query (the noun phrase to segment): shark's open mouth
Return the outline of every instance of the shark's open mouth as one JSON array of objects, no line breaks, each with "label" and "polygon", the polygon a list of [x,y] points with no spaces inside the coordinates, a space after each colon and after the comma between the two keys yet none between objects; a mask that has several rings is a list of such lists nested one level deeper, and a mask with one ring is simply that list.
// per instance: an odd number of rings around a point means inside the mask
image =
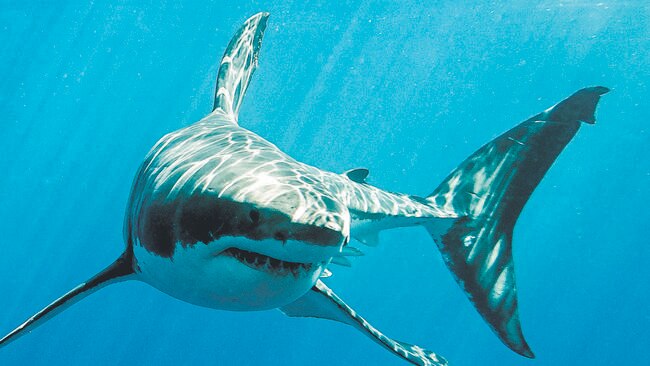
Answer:
[{"label": "shark's open mouth", "polygon": [[221,253],[221,254],[233,257],[242,263],[253,269],[269,272],[282,276],[291,274],[295,277],[299,277],[312,269],[313,264],[309,263],[301,263],[285,261],[273,258],[259,253],[247,251],[242,249],[230,247]]}]

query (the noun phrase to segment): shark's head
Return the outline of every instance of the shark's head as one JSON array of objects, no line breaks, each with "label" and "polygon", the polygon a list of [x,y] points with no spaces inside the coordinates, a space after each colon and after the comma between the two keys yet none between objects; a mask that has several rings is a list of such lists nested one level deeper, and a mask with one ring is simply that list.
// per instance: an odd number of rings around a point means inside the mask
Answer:
[{"label": "shark's head", "polygon": [[[203,136],[198,145],[191,142],[200,126],[191,126],[167,139],[176,138],[176,143],[164,140],[149,155],[136,179],[127,216],[127,240],[133,247],[138,270],[144,280],[165,292],[183,300],[204,306],[232,310],[253,310],[279,307],[298,298],[312,287],[332,257],[339,256],[349,238],[350,220],[347,208],[325,192],[317,190],[318,184],[304,182],[306,175],[287,168],[287,160],[270,171],[248,170],[248,164],[259,165],[256,159],[268,162],[272,147],[261,148],[257,152],[243,151],[230,155],[228,164],[224,164],[220,158],[229,147],[212,141],[219,141],[219,137]],[[197,161],[202,162],[203,169],[193,171]],[[231,126],[232,131],[240,131],[239,127]]]},{"label": "shark's head", "polygon": [[255,68],[268,13],[261,13],[249,19],[235,35],[226,50],[219,69],[213,111],[201,121],[165,136],[149,153],[136,177],[130,199],[125,227],[127,243],[133,248],[136,270],[142,279],[169,294],[186,301],[210,307],[234,310],[268,309],[288,304],[304,294],[312,287],[332,257],[339,255],[349,237],[350,221],[348,210],[319,183],[319,171],[294,161],[267,141],[238,125],[238,111]]}]

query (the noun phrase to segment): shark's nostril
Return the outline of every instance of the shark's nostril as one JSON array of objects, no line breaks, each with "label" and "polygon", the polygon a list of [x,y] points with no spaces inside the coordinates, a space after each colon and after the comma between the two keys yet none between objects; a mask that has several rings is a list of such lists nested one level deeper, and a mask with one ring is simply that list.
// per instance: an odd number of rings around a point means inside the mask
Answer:
[{"label": "shark's nostril", "polygon": [[276,240],[280,240],[278,241],[286,242],[288,238],[288,234],[285,232],[279,231],[275,233],[273,237]]},{"label": "shark's nostril", "polygon": [[249,216],[253,224],[256,225],[259,223],[260,215],[259,211],[254,209],[249,212]]}]

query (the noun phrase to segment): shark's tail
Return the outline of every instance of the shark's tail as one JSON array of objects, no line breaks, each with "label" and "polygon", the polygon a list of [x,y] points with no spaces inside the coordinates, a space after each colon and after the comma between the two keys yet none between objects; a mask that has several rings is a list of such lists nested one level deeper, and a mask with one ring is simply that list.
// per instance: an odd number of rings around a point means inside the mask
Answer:
[{"label": "shark's tail", "polygon": [[459,165],[427,199],[430,204],[461,216],[450,229],[441,232],[433,226],[427,228],[437,244],[447,265],[478,311],[504,343],[517,353],[530,358],[535,357],[522,335],[518,313],[514,270],[511,252],[511,242],[514,225],[526,201],[556,158],[578,130],[581,122],[595,123],[594,111],[600,96],[610,90],[601,86],[582,89],[549,109],[529,119],[485,145]]},{"label": "shark's tail", "polygon": [[127,251],[108,267],[87,281],[77,286],[44,308],[6,335],[0,339],[0,347],[3,347],[32,330],[82,299],[100,289],[112,283],[123,281],[128,279],[134,274],[131,251],[127,249]]}]

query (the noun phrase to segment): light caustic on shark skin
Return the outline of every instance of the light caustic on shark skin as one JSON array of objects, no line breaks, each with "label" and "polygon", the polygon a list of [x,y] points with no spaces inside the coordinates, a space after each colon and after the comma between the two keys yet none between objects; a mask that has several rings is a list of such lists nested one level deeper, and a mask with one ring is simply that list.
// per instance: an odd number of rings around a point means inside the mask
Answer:
[{"label": "light caustic on shark skin", "polygon": [[349,264],[347,257],[362,254],[350,245],[350,238],[373,246],[381,229],[421,225],[431,234],[454,277],[490,327],[509,348],[526,357],[534,357],[523,336],[519,321],[511,245],[513,227],[524,205],[554,160],[577,132],[582,122],[593,124],[595,107],[601,95],[609,90],[603,87],[588,87],[527,120],[480,148],[460,165],[427,197],[391,193],[372,186],[365,181],[369,171],[359,168],[340,174],[330,173],[294,160],[268,141],[238,125],[238,112],[255,68],[268,15],[260,12],[246,21],[229,43],[219,67],[213,111],[199,122],[164,136],[149,152],[135,177],[124,224],[126,249],[119,259],[106,269],[53,302],[0,340],[0,346],[7,344],[84,297],[108,284],[130,279],[143,281],[180,300],[210,308],[244,311],[277,308],[289,316],[325,318],[351,325],[402,359],[418,365],[446,365],[445,359],[426,349],[386,337],[346,304],[320,279],[330,276],[329,264]]}]

